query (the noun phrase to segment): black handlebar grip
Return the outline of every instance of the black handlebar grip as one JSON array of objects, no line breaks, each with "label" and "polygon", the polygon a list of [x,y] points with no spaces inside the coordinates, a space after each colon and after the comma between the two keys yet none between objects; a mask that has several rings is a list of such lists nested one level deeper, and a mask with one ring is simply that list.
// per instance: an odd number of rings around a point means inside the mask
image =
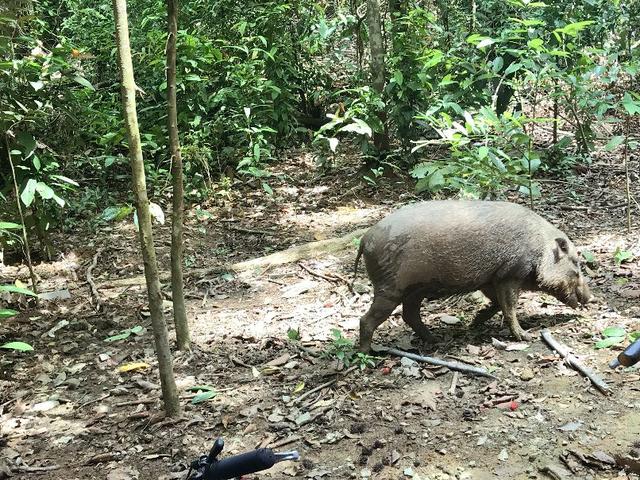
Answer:
[{"label": "black handlebar grip", "polygon": [[226,458],[219,461],[212,465],[208,471],[205,478],[208,480],[227,480],[244,475],[268,469],[272,467],[276,462],[276,458],[272,449],[263,448]]}]

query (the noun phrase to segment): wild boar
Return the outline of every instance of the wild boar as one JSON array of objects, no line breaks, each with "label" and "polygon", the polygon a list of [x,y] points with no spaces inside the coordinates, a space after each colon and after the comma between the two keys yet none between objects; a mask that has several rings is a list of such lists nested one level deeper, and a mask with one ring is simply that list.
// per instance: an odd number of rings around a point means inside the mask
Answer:
[{"label": "wild boar", "polygon": [[473,323],[486,321],[501,309],[514,337],[519,340],[532,338],[521,328],[516,316],[517,299],[521,291],[540,291],[550,294],[573,308],[590,301],[591,293],[581,270],[579,256],[573,244],[564,233],[537,214],[522,206],[508,202],[447,200],[422,202],[403,207],[387,216],[368,230],[362,238],[356,258],[355,272],[362,255],[375,297],[370,308],[360,321],[360,351],[369,352],[374,330],[402,303],[402,318],[421,339],[431,340],[431,334],[420,318],[420,308],[422,300],[481,290],[492,303],[477,313]]}]

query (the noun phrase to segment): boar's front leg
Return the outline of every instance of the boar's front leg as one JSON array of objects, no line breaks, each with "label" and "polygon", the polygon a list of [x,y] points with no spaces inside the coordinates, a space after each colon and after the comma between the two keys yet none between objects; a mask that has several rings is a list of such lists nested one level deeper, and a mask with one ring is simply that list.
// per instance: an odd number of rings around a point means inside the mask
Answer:
[{"label": "boar's front leg", "polygon": [[409,325],[421,340],[432,343],[434,342],[434,338],[429,329],[422,321],[420,317],[420,309],[423,298],[420,294],[410,294],[403,300],[402,315],[404,322]]},{"label": "boar's front leg", "polygon": [[519,288],[517,284],[507,282],[500,285],[495,285],[496,298],[499,305],[514,337],[518,340],[531,340],[532,336],[521,327],[517,319],[516,312],[517,303],[519,292]]},{"label": "boar's front leg", "polygon": [[385,297],[379,294],[374,294],[373,303],[367,312],[360,320],[359,346],[359,350],[364,353],[369,353],[371,350],[371,345],[373,334],[376,328],[386,320],[400,302]]}]

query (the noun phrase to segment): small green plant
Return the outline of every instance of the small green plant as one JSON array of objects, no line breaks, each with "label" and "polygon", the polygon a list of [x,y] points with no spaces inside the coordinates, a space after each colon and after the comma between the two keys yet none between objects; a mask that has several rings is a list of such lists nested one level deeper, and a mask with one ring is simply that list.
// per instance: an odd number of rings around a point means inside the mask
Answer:
[{"label": "small green plant", "polygon": [[582,252],[581,253],[581,254],[586,264],[590,266],[595,266],[597,265],[597,261],[593,252],[587,250]]},{"label": "small green plant", "polygon": [[334,358],[341,362],[345,367],[349,367],[353,365],[358,365],[361,371],[368,367],[374,367],[375,363],[376,357],[356,351],[353,341],[350,340],[344,337],[341,331],[337,329],[332,329],[331,332],[333,338],[328,348],[323,352],[322,356],[325,358]]},{"label": "small green plant", "polygon": [[[25,352],[34,350],[30,344],[19,341],[13,341],[0,345],[0,349],[5,349]],[[0,285],[0,292],[16,293],[24,295],[38,297],[35,293],[30,290],[12,285]],[[10,318],[18,314],[18,312],[10,309],[0,308],[0,319]]]},{"label": "small green plant", "polygon": [[290,327],[287,331],[287,336],[289,340],[294,341],[299,341],[301,338],[299,327],[298,329]]},{"label": "small green plant", "polygon": [[371,173],[371,175],[365,175],[364,174],[363,179],[372,186],[377,187],[377,182],[379,178],[381,178],[384,172],[384,167],[382,166],[378,166],[378,167],[370,169]]},{"label": "small green plant", "polygon": [[614,345],[621,343],[625,340],[626,333],[624,328],[618,326],[614,326],[605,328],[602,332],[603,339],[596,342],[595,347],[597,349],[609,348]]},{"label": "small green plant", "polygon": [[614,253],[614,261],[616,265],[620,265],[623,263],[631,261],[634,257],[633,253],[629,251],[621,249],[620,247],[617,247]]},{"label": "small green plant", "polygon": [[631,342],[633,342],[640,338],[640,331],[631,332],[627,334],[624,328],[619,326],[612,326],[604,329],[601,334],[604,338],[595,343],[595,348],[598,349],[609,348],[614,345],[622,343],[627,339]]}]

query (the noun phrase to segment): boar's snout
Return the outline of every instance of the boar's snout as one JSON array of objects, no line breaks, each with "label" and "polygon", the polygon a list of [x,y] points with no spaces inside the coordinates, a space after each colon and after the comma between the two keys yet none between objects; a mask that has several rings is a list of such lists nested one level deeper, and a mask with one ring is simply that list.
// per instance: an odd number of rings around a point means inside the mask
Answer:
[{"label": "boar's snout", "polygon": [[593,301],[593,295],[588,285],[583,277],[581,277],[579,282],[576,288],[576,292],[577,300],[579,303],[584,305]]}]

